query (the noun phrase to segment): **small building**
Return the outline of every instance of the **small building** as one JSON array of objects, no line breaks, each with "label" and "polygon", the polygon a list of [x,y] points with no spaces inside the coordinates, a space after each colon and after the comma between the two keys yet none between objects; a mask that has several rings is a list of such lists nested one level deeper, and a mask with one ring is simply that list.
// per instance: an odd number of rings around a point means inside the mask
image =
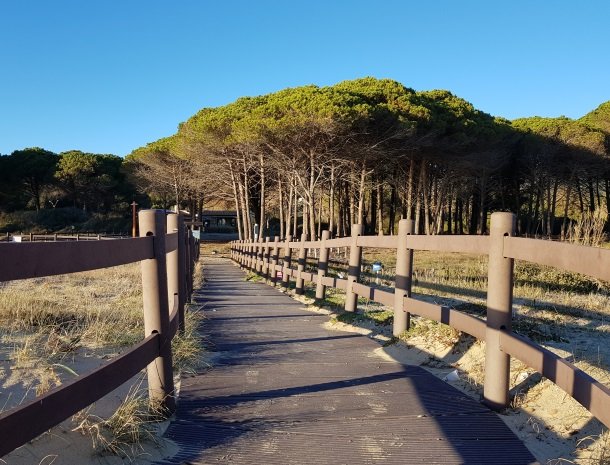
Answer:
[{"label": "small building", "polygon": [[237,227],[237,215],[235,211],[221,210],[217,211],[211,210],[204,210],[202,216],[203,232],[208,233],[229,233],[233,234],[238,232]]}]

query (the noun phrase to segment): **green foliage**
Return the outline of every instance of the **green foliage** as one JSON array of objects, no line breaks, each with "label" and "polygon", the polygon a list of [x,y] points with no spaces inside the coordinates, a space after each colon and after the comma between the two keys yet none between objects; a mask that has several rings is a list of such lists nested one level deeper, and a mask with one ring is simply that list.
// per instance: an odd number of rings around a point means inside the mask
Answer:
[{"label": "green foliage", "polygon": [[606,134],[610,134],[610,101],[608,101],[603,103],[597,108],[581,118],[578,121],[591,127],[602,131],[606,133]]},{"label": "green foliage", "polygon": [[107,232],[128,233],[131,227],[131,220],[120,214],[104,213],[88,213],[79,208],[69,207],[45,209],[38,211],[18,211],[7,213],[0,213],[0,231],[13,233],[22,232],[46,233],[63,232],[67,233],[78,232],[93,232],[102,233]]},{"label": "green foliage", "polygon": [[110,209],[115,200],[115,192],[118,186],[125,181],[121,172],[122,158],[112,155],[99,155],[77,151],[70,151],[60,154],[59,164],[55,176],[61,187],[67,194],[71,200],[74,207],[80,207],[97,211]]},{"label": "green foliage", "polygon": [[342,312],[336,316],[336,320],[348,324],[354,324],[359,322],[370,321],[383,326],[391,325],[393,321],[393,312],[390,310],[385,310],[379,309],[371,310],[367,310],[355,312]]},{"label": "green foliage", "polygon": [[42,208],[44,191],[53,183],[53,176],[58,160],[57,155],[49,151],[36,147],[14,151],[10,156],[0,157],[0,193],[0,203],[16,209],[25,207],[29,204],[38,211]]}]

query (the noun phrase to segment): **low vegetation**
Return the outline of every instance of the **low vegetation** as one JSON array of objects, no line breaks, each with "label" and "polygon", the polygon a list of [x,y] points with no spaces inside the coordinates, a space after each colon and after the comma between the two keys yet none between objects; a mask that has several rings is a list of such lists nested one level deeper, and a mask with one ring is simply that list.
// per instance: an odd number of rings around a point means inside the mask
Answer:
[{"label": "low vegetation", "polygon": [[[36,395],[40,395],[74,377],[87,372],[100,364],[102,360],[114,357],[143,338],[141,278],[139,263],[112,268],[75,274],[0,283],[0,353],[6,354],[0,365],[0,386],[4,393],[1,409],[6,410]],[[142,373],[126,385],[123,401],[107,415],[107,408],[97,408],[103,399],[75,416],[69,430],[90,437],[96,453],[132,458],[142,451],[142,442],[154,441],[160,417],[148,401],[145,377]],[[202,313],[199,305],[189,304],[186,313],[184,334],[177,334],[172,344],[175,374],[195,372],[205,365],[202,341],[198,329],[202,322]],[[195,272],[195,286],[201,286],[203,279],[201,267],[198,263]]]}]

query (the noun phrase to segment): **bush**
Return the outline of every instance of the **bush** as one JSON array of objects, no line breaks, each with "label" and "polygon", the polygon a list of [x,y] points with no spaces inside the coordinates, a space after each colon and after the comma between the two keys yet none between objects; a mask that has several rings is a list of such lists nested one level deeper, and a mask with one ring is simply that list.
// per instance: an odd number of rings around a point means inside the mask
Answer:
[{"label": "bush", "polygon": [[0,231],[13,233],[18,232],[28,233],[81,232],[95,232],[99,233],[110,232],[128,232],[131,228],[131,219],[118,215],[90,214],[78,208],[69,207],[65,208],[44,209],[39,211],[17,211],[9,213],[0,213]]},{"label": "bush", "polygon": [[86,221],[88,217],[87,213],[79,209],[70,207],[68,208],[45,209],[38,211],[20,211],[4,214],[0,214],[0,229],[9,232],[33,232],[40,233],[66,231],[72,230],[71,226],[76,226]]}]

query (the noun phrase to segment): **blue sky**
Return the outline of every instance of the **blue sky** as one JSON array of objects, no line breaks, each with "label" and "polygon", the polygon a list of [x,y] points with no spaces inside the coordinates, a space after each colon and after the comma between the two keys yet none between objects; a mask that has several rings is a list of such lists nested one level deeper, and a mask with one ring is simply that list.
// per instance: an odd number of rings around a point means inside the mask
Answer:
[{"label": "blue sky", "polygon": [[327,85],[363,76],[391,78],[417,90],[444,88],[470,101],[480,110],[512,119],[523,116],[568,116],[576,119],[610,98],[610,1],[523,0],[501,1],[485,0],[371,0],[245,1],[167,0],[0,0],[0,154],[32,145],[59,152],[72,149],[123,155],[142,145],[175,132],[178,124],[203,107],[222,105],[244,95],[256,95],[305,84]]}]

